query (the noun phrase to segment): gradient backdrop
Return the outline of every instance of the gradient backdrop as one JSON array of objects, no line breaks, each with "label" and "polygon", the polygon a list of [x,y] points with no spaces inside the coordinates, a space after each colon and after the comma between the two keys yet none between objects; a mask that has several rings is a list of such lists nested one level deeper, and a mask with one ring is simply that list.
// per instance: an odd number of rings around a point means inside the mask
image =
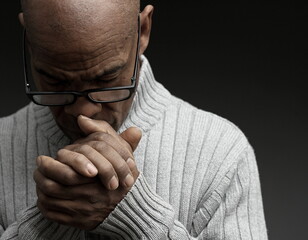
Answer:
[{"label": "gradient backdrop", "polygon": [[[192,5],[182,1],[153,1],[155,12],[151,45],[146,53],[152,65],[157,79],[165,85],[173,94],[186,100],[199,108],[216,113],[230,120],[240,127],[248,137],[256,152],[260,172],[266,218],[270,240],[308,239],[307,228],[308,224],[307,217],[308,212],[307,169],[308,132],[307,87],[303,82],[307,80],[307,4],[294,6],[291,2],[269,1],[265,3],[225,4],[201,3]],[[21,60],[21,38],[22,30],[17,21],[17,15],[20,9],[18,0],[2,2],[1,9],[1,41],[0,68],[1,72],[0,117],[10,114],[28,103],[24,93],[24,89]]]}]

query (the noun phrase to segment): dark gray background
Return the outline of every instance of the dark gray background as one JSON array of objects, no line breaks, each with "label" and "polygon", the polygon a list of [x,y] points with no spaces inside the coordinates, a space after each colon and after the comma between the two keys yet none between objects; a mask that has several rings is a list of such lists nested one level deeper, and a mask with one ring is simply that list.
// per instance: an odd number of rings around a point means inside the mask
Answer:
[{"label": "dark gray background", "polygon": [[[230,120],[240,127],[248,137],[256,152],[261,179],[266,218],[270,240],[308,239],[307,228],[308,201],[307,182],[307,164],[308,134],[307,88],[304,83],[307,79],[307,4],[294,6],[291,2],[269,1],[265,3],[231,4],[206,3],[190,5],[185,1],[152,1],[156,7],[151,44],[146,53],[155,72],[156,78],[166,86],[172,93],[205,110],[213,112]],[[22,31],[16,18],[20,8],[18,0],[3,2],[1,6],[1,52],[0,59],[1,73],[0,116],[11,114],[29,102],[24,94],[21,60],[21,37]]]}]

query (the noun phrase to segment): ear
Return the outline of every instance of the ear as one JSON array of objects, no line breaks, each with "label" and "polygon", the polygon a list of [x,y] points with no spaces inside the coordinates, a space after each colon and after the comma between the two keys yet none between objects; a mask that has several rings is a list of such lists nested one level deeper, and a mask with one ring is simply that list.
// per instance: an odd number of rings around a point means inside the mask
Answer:
[{"label": "ear", "polygon": [[140,48],[139,55],[142,55],[145,51],[146,50],[149,43],[151,30],[152,24],[152,16],[154,11],[154,7],[151,5],[147,5],[144,9],[140,14],[141,33],[140,38]]},{"label": "ear", "polygon": [[21,14],[20,12],[18,16],[20,24],[24,27],[25,27],[24,16],[24,15],[21,11]]}]

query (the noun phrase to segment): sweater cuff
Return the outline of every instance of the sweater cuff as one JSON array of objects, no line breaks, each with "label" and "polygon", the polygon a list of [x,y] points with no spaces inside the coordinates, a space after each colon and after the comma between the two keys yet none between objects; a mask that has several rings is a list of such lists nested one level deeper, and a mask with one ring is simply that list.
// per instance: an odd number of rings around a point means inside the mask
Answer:
[{"label": "sweater cuff", "polygon": [[174,212],[172,207],[153,191],[151,189],[147,183],[145,178],[141,172],[134,185],[125,197],[117,206],[111,214],[95,229],[92,232],[97,234],[111,237],[114,239],[159,239],[159,236],[166,236],[170,230],[169,228],[174,221]]},{"label": "sweater cuff", "polygon": [[24,211],[18,216],[17,229],[11,228],[15,231],[14,236],[18,235],[18,239],[26,240],[33,239],[49,239],[52,235],[52,239],[56,240],[67,239],[76,239],[80,237],[82,233],[82,230],[75,228],[58,224],[58,223],[47,220],[41,213],[35,204]]}]

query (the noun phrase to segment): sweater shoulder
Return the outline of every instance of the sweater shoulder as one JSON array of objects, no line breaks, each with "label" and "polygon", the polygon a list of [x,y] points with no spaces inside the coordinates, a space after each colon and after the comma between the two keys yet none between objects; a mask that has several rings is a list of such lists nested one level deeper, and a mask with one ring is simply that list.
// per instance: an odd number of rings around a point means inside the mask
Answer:
[{"label": "sweater shoulder", "polygon": [[198,108],[187,102],[172,95],[172,103],[168,108],[173,108],[173,112],[177,112],[177,117],[178,122],[189,123],[195,131],[199,133],[198,138],[201,135],[205,135],[208,137],[223,137],[223,139],[227,139],[229,142],[229,144],[234,144],[234,141],[241,141],[244,148],[251,147],[248,140],[246,136],[243,132],[236,124],[225,118],[214,113]]},{"label": "sweater shoulder", "polygon": [[[254,152],[246,136],[243,132],[237,125],[225,118],[211,112],[196,108],[189,103],[177,98],[174,98],[174,107],[176,108],[177,120],[177,139],[182,138],[187,139],[184,141],[180,141],[187,146],[186,149],[186,154],[196,161],[190,160],[194,164],[198,163],[204,171],[206,185],[212,182],[212,187],[216,187],[226,174],[227,175],[230,170],[232,173],[247,156],[254,156]],[[212,176],[208,176],[208,172],[215,174]],[[251,161],[255,161],[253,157]]]},{"label": "sweater shoulder", "polygon": [[30,121],[29,118],[31,118],[31,110],[32,112],[31,104],[28,104],[11,115],[0,118],[0,124],[1,138],[0,136],[1,141],[3,141],[8,140],[6,139],[13,136],[17,136],[19,135],[24,136],[23,133],[25,133],[27,129],[28,122]]}]

